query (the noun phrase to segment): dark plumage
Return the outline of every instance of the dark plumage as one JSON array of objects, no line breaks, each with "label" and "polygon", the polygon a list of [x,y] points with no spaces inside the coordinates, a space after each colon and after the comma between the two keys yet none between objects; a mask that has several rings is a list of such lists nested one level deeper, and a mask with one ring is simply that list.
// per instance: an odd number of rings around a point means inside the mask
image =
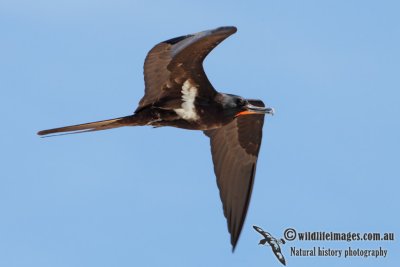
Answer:
[{"label": "dark plumage", "polygon": [[273,108],[266,108],[262,100],[247,100],[235,95],[219,93],[213,88],[204,71],[202,64],[204,59],[210,51],[226,38],[237,31],[235,27],[223,27],[175,38],[160,43],[151,49],[145,60],[144,67],[145,93],[133,115],[107,120],[40,131],[38,135],[43,135],[63,133],[76,133],[102,130],[125,126],[171,126],[185,129],[202,130],[210,139],[215,172],[225,215],[228,222],[228,229],[231,234],[231,243],[234,249],[236,245],[244,222],[250,199],[256,168],[257,159],[261,143],[263,122],[265,113],[273,114]]}]

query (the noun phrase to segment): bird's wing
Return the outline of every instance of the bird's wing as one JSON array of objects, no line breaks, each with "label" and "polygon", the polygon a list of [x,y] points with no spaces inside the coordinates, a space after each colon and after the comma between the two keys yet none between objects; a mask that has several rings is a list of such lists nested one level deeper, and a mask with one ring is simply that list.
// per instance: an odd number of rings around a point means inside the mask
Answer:
[{"label": "bird's wing", "polygon": [[[228,229],[231,235],[231,243],[234,250],[238,240],[245,218],[249,204],[256,170],[256,165],[262,137],[262,129],[264,121],[264,115],[247,115],[239,116],[230,123],[220,128],[206,131],[204,131],[206,135],[210,137],[212,156],[214,164],[214,169],[217,179],[221,199],[223,204],[224,214],[227,219]],[[264,106],[261,100],[255,101],[248,101],[252,104],[259,106]]]},{"label": "bird's wing", "polygon": [[272,244],[270,243],[272,250],[279,261],[284,265],[286,265],[286,262],[284,257],[281,251],[279,244],[276,242],[275,242]]},{"label": "bird's wing", "polygon": [[[174,38],[160,43],[151,49],[146,57],[144,65],[145,95],[140,101],[136,112],[147,106],[155,104],[162,99],[164,104],[167,103],[180,107],[181,92],[183,84],[188,79],[199,88],[198,97],[213,98],[217,92],[214,90],[205,73],[202,65],[203,61],[213,48],[214,48],[221,42],[237,30],[235,27],[221,27],[216,29]],[[180,103],[174,103],[175,99]]]},{"label": "bird's wing", "polygon": [[266,233],[263,229],[257,226],[253,226],[254,229],[259,233],[265,237],[267,237],[265,233]]}]

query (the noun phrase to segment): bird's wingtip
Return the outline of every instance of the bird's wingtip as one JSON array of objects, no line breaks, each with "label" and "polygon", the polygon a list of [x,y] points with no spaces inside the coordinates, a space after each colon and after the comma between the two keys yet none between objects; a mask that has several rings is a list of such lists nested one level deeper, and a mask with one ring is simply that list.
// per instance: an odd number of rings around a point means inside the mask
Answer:
[{"label": "bird's wingtip", "polygon": [[221,26],[223,27],[219,27],[213,30],[213,32],[226,33],[232,34],[237,32],[237,28],[234,26]]}]

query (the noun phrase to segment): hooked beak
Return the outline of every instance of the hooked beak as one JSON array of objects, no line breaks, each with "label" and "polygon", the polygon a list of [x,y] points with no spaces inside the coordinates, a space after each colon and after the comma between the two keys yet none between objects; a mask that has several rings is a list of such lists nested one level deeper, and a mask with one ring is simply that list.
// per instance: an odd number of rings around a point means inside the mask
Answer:
[{"label": "hooked beak", "polygon": [[243,115],[260,114],[267,114],[274,115],[275,112],[273,108],[267,107],[263,107],[255,106],[249,103],[246,106],[246,110],[238,113],[237,116]]}]

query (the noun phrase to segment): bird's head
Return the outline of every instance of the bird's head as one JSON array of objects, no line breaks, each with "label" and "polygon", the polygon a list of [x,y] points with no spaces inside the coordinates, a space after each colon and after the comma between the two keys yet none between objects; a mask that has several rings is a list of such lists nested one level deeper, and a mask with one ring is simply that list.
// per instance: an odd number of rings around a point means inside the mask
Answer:
[{"label": "bird's head", "polygon": [[269,114],[274,115],[274,109],[269,107],[265,107],[262,101],[258,100],[248,100],[236,95],[228,94],[222,94],[221,101],[220,101],[224,110],[225,114],[234,117],[245,115],[262,114]]}]

